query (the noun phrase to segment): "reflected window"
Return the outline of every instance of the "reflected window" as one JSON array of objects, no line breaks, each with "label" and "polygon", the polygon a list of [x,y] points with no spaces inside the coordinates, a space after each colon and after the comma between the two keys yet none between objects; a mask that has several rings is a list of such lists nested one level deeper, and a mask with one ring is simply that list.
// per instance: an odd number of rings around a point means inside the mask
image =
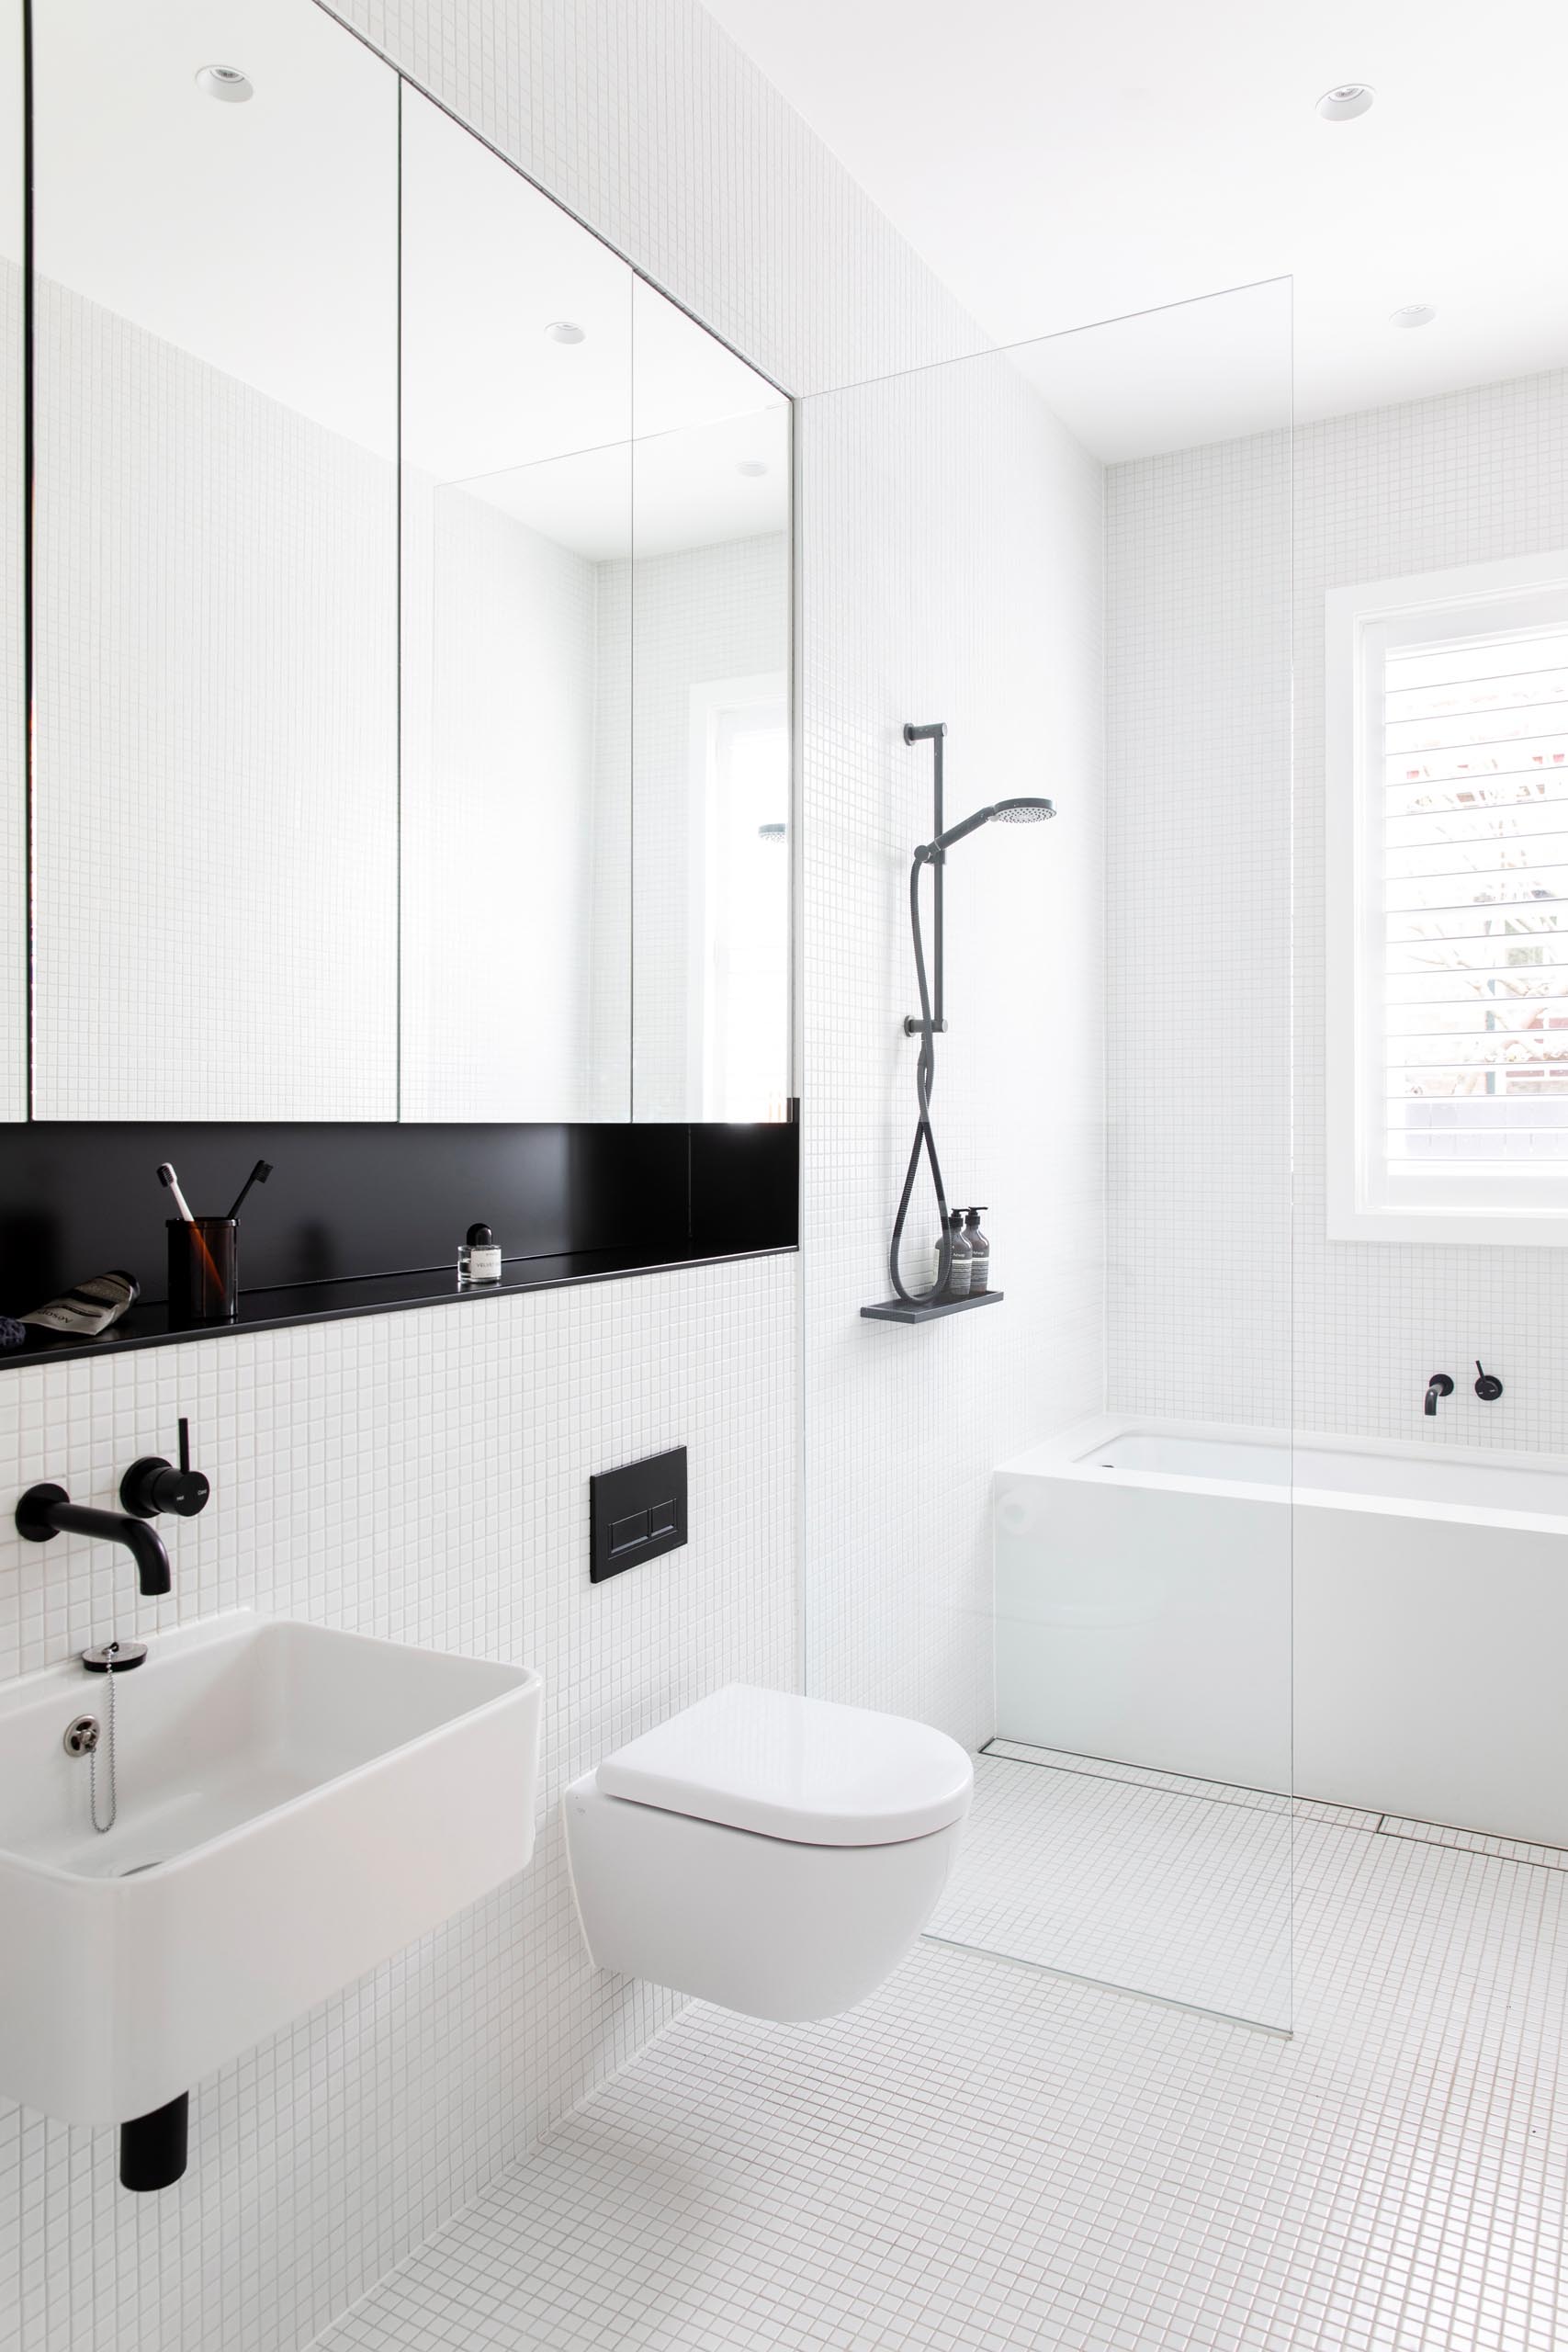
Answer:
[{"label": "reflected window", "polygon": [[788,1091],[790,749],[786,679],[779,674],[704,684],[692,689],[694,839],[691,902],[702,911],[694,931],[701,970],[691,996],[694,1014],[691,1045],[694,1087],[705,1120],[775,1121],[786,1117]]}]

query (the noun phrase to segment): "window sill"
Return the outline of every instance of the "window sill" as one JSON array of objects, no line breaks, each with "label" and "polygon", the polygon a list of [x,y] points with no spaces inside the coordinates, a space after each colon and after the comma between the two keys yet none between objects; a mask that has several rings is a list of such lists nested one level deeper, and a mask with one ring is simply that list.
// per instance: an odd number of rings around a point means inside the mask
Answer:
[{"label": "window sill", "polygon": [[1403,1247],[1436,1246],[1568,1248],[1568,1212],[1467,1210],[1447,1207],[1421,1210],[1401,1206],[1385,1210],[1346,1210],[1329,1213],[1326,1236],[1330,1242],[1373,1243]]}]

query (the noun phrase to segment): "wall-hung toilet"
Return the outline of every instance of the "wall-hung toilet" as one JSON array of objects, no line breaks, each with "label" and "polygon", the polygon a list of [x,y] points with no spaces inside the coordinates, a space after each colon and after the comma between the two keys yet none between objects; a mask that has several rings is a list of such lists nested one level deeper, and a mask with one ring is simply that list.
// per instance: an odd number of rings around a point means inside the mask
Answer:
[{"label": "wall-hung toilet", "polygon": [[646,1979],[747,2014],[786,2022],[826,2017],[849,2007],[876,1989],[916,1939],[934,1908],[958,1849],[974,1784],[970,1757],[947,1735],[905,1718],[744,1685],[727,1686],[618,1750],[569,1787],[563,1805],[570,1867],[583,1935],[594,1965]]}]

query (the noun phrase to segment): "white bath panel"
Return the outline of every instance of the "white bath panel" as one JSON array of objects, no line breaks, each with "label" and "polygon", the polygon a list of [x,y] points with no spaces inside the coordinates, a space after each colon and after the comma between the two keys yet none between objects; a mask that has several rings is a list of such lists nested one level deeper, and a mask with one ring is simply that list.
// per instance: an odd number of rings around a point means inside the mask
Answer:
[{"label": "white bath panel", "polygon": [[1568,1645],[1568,1472],[1545,1457],[1107,1416],[1033,1448],[999,1467],[994,1484],[998,1722],[1007,1739],[1253,1789],[1296,1790],[1332,1805],[1450,1824],[1502,1840],[1568,1846],[1568,1718],[1561,1703],[1561,1663]]}]

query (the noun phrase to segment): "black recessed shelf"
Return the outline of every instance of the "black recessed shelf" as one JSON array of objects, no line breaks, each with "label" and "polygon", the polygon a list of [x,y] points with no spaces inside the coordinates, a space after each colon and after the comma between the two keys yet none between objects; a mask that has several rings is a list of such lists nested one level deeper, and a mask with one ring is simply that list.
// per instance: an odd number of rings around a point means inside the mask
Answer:
[{"label": "black recessed shelf", "polygon": [[[96,1340],[53,1338],[31,1329],[25,1347],[0,1353],[0,1376],[6,1367],[220,1338],[239,1332],[440,1306],[481,1311],[484,1299],[586,1284],[795,1250],[797,1243],[799,1124],[794,1119],[754,1125],[647,1124],[612,1125],[235,1125],[37,1123],[0,1131],[0,1312],[17,1316],[96,1272],[120,1266],[139,1275],[144,1294],[123,1319]],[[233,1321],[189,1328],[172,1325],[164,1295],[166,1198],[153,1173],[161,1159],[174,1159],[193,1204],[220,1202],[259,1155],[275,1163],[265,1193],[247,1202],[240,1249],[240,1302]],[[491,1224],[506,1252],[500,1283],[457,1288],[456,1243],[476,1219]]]},{"label": "black recessed shelf", "polygon": [[1005,1295],[998,1291],[987,1291],[980,1295],[956,1298],[945,1298],[931,1304],[909,1304],[898,1299],[891,1299],[860,1309],[861,1317],[906,1324],[921,1324],[999,1303]]}]

